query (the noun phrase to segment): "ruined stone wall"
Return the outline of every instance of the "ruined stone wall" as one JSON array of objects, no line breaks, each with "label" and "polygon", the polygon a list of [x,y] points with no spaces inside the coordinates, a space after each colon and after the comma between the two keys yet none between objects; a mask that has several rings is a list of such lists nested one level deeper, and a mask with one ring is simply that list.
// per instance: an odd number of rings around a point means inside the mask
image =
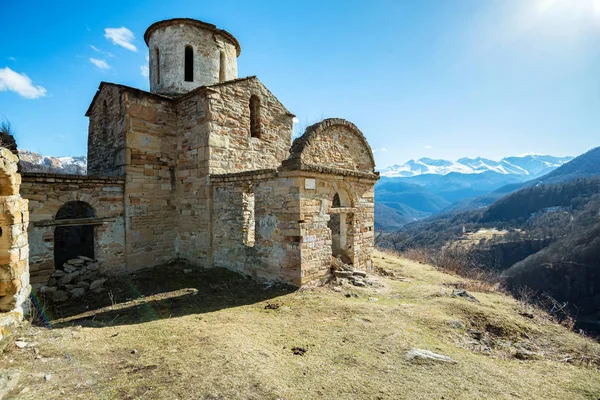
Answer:
[{"label": "ruined stone wall", "polygon": [[[209,168],[211,174],[221,174],[272,168],[276,168],[288,157],[292,133],[292,122],[293,116],[266,88],[258,79],[253,77],[210,87],[212,93],[208,93],[209,149]],[[260,99],[260,137],[251,137],[250,124],[250,98],[253,94]]]},{"label": "ruined stone wall", "polygon": [[102,270],[115,274],[125,268],[125,232],[124,209],[124,182],[123,178],[29,173],[25,173],[22,178],[21,193],[24,198],[29,200],[29,213],[31,221],[29,225],[29,245],[31,282],[35,284],[44,284],[54,271],[54,231],[61,223],[55,220],[56,214],[62,206],[71,201],[81,201],[90,205],[94,210],[98,220],[94,227],[94,253]]},{"label": "ruined stone wall", "polygon": [[192,96],[188,96],[177,104],[178,125],[177,144],[178,157],[177,164],[177,194],[178,234],[175,244],[175,255],[198,265],[210,265],[209,251],[211,243],[210,227],[210,189],[208,176],[208,128],[207,116],[208,108],[205,92],[200,92]]},{"label": "ruined stone wall", "polygon": [[[374,187],[375,179],[363,179],[349,176],[309,173],[303,171],[303,183],[300,190],[300,214],[302,237],[301,251],[303,276],[302,283],[320,280],[328,275],[331,266],[332,246],[332,233],[328,224],[334,211],[345,216],[341,220],[347,222],[346,241],[346,253],[355,268],[370,271],[371,265],[371,256],[374,246]],[[342,208],[332,211],[332,200],[336,193],[347,201],[342,201]]]},{"label": "ruined stone wall", "polygon": [[[169,24],[153,29],[148,39],[150,79],[150,86],[151,92],[170,95],[183,94],[201,86],[214,84],[220,82],[220,77],[224,80],[237,79],[237,62],[238,50],[235,43],[227,36],[212,29],[204,29],[193,24],[183,24]],[[193,47],[193,81],[185,81],[185,48],[188,44]],[[221,65],[223,61],[224,75],[221,77]]]},{"label": "ruined stone wall", "polygon": [[0,148],[0,340],[9,335],[14,328],[22,319],[25,312],[24,305],[30,292],[28,261],[28,248],[27,229],[29,216],[28,211],[27,201],[19,196],[19,186],[21,182],[21,178],[17,171],[18,157],[6,148]]},{"label": "ruined stone wall", "polygon": [[131,269],[145,268],[162,264],[175,258],[174,246],[178,229],[176,179],[177,155],[177,129],[176,114],[169,100],[139,91],[127,90],[123,95],[126,132],[125,201],[127,266]]},{"label": "ruined stone wall", "polygon": [[[299,196],[295,178],[281,177],[274,172],[260,172],[217,177],[213,177],[213,212],[214,224],[213,229],[214,265],[235,270],[245,274],[263,279],[284,281],[299,286],[301,282],[300,255]],[[247,234],[248,230],[254,231],[254,240],[248,240]],[[246,201],[251,193],[253,201]],[[246,209],[253,206],[253,210]]]},{"label": "ruined stone wall", "polygon": [[89,117],[88,138],[88,174],[96,176],[114,176],[123,175],[126,158],[125,144],[124,113],[122,99],[122,90],[116,85],[102,84],[90,110],[85,114]]}]

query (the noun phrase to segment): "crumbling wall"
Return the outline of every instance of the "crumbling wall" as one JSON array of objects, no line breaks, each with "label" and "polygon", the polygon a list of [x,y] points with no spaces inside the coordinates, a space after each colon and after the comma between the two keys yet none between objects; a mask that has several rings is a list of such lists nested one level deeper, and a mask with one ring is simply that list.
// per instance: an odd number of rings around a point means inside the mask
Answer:
[{"label": "crumbling wall", "polygon": [[29,200],[29,212],[31,220],[29,228],[31,283],[36,284],[45,284],[55,270],[54,253],[55,228],[65,222],[55,220],[56,214],[62,206],[71,201],[81,201],[90,205],[95,210],[96,220],[89,222],[94,224],[94,252],[101,270],[113,273],[125,270],[125,232],[124,209],[124,179],[117,177],[102,177],[50,174],[24,173],[21,188],[22,196]]},{"label": "crumbling wall", "polygon": [[[284,281],[296,285],[301,285],[301,263],[299,246],[300,242],[298,189],[294,177],[282,177],[273,171],[256,172],[225,175],[212,177],[213,191],[213,255],[214,265],[235,270],[245,274],[263,279]],[[247,201],[250,194],[254,201]]]},{"label": "crumbling wall", "polygon": [[9,150],[5,148],[0,148],[0,340],[10,334],[15,325],[22,320],[25,309],[24,305],[30,292],[28,261],[28,246],[27,229],[29,217],[27,200],[20,197],[19,190],[21,178],[17,171],[18,158]]}]

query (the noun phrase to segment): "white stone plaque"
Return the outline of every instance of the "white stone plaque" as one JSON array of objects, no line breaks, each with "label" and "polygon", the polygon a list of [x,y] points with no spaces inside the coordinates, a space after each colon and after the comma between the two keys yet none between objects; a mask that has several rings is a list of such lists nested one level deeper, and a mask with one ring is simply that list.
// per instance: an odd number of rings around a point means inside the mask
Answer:
[{"label": "white stone plaque", "polygon": [[312,190],[316,189],[316,180],[311,178],[306,178],[305,181],[305,189]]}]

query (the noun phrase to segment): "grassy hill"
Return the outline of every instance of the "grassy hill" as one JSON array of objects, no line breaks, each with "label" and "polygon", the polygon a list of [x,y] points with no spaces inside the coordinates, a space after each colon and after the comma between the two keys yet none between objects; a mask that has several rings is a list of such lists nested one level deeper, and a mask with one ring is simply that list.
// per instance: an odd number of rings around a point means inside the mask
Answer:
[{"label": "grassy hill", "polygon": [[[21,399],[103,398],[108,399],[434,399],[498,399],[502,398],[577,399],[597,399],[600,395],[600,381],[598,377],[600,345],[551,321],[547,315],[483,286],[479,292],[473,282],[437,271],[432,267],[378,252],[374,264],[388,275],[376,277],[377,287],[321,287],[292,291],[285,287],[264,285],[221,269],[197,270],[185,275],[180,266],[142,272],[136,277],[108,282],[109,291],[83,303],[66,305],[48,311],[52,329],[26,326],[15,335],[30,345],[22,349],[9,345],[1,356],[5,373],[20,371],[20,379],[10,394]],[[455,363],[417,362],[406,359],[409,350],[417,348],[451,357]],[[452,290],[466,286],[480,303],[452,296]]]}]

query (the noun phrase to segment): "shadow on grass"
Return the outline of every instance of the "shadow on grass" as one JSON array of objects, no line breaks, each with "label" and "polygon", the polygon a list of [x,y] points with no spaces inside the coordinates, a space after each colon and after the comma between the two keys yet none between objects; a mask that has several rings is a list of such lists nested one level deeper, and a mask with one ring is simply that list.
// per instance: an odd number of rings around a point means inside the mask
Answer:
[{"label": "shadow on grass", "polygon": [[[84,297],[60,304],[54,304],[36,296],[35,307],[43,312],[38,312],[37,324],[55,328],[74,325],[80,325],[90,327],[99,327],[135,324],[193,314],[200,314],[228,308],[257,303],[282,296],[297,290],[292,286],[259,282],[223,268],[202,269],[190,267],[184,264],[171,264],[166,266],[137,272],[130,276],[112,277],[105,284],[106,291],[99,293],[88,292]],[[190,268],[192,272],[184,273],[183,268]]]}]

